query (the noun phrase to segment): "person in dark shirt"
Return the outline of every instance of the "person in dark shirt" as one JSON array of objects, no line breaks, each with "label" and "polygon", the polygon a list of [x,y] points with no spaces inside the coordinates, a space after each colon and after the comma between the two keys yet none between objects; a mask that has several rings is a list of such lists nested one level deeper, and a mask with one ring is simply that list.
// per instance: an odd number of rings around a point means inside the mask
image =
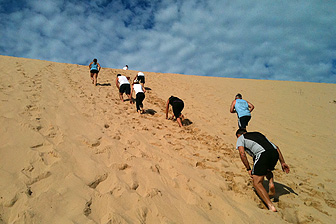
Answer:
[{"label": "person in dark shirt", "polygon": [[[239,151],[240,157],[247,170],[249,174],[253,180],[253,185],[257,193],[260,197],[265,203],[271,211],[275,212],[277,211],[275,207],[271,201],[269,195],[275,196],[275,191],[274,180],[272,171],[273,171],[278,160],[280,160],[281,165],[283,172],[289,173],[290,169],[288,165],[285,162],[281,152],[279,148],[271,142],[262,134],[258,132],[247,132],[246,129],[241,128],[236,131],[237,143],[236,147]],[[265,176],[269,181],[269,194],[267,192],[263,185],[263,181]],[[252,170],[247,159],[246,153],[253,157],[254,164]]]},{"label": "person in dark shirt", "polygon": [[173,113],[174,114],[173,118],[175,117],[180,127],[182,127],[182,122],[183,116],[181,112],[183,110],[184,106],[184,102],[180,99],[176,97],[172,96],[167,100],[166,107],[166,111],[165,109],[166,115],[166,119],[168,119],[168,115],[169,105],[173,106],[172,107]]}]

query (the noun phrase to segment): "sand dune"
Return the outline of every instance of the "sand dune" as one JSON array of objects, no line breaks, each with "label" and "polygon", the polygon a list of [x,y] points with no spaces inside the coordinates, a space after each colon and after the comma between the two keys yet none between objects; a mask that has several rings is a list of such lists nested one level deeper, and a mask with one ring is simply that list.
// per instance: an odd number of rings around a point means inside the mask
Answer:
[{"label": "sand dune", "polygon": [[[138,71],[103,68],[98,78],[98,86],[94,87],[91,83],[87,66],[60,63],[4,56],[0,56],[1,81],[0,86],[1,105],[0,110],[0,223],[212,223],[333,223],[336,218],[336,167],[335,163],[336,151],[334,144],[336,137],[336,84],[327,84],[203,77],[145,72],[147,92],[144,107],[149,113],[140,116],[129,102],[120,102],[114,78],[119,73],[134,77]],[[237,128],[237,117],[229,112],[230,103],[238,91],[255,106],[248,129],[260,131],[280,147],[292,171],[285,175],[278,164],[275,172],[276,190],[275,206],[279,209],[277,213],[269,212],[253,191],[251,182],[235,148],[236,139],[234,135]],[[183,99],[185,103],[184,115],[191,123],[180,129],[176,122],[165,119],[164,109],[166,101],[171,94]]]}]

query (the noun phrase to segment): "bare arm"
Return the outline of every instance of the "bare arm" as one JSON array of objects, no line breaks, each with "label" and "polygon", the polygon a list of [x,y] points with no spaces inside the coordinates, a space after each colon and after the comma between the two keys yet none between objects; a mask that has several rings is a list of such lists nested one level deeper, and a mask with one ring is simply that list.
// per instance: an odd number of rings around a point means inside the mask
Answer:
[{"label": "bare arm", "polygon": [[288,165],[286,164],[282,154],[278,146],[277,147],[276,145],[279,156],[279,158],[281,165],[283,171],[287,173],[289,173],[290,169]]},{"label": "bare arm", "polygon": [[137,74],[133,80],[136,80],[138,76]]},{"label": "bare arm", "polygon": [[237,112],[235,110],[235,106],[236,100],[235,100],[233,101],[232,102],[230,108],[230,112],[233,113]]},{"label": "bare arm", "polygon": [[168,98],[166,105],[165,114],[166,112],[166,119],[168,119],[168,114],[169,104],[169,100]]},{"label": "bare arm", "polygon": [[89,65],[90,70],[91,68],[91,66],[93,62],[92,61]]},{"label": "bare arm", "polygon": [[247,101],[250,112],[252,112],[254,109],[255,108],[254,105]]},{"label": "bare arm", "polygon": [[251,168],[249,164],[248,160],[246,156],[245,150],[243,146],[239,146],[238,148],[241,160],[246,168],[246,169],[249,173],[250,177],[251,175]]},{"label": "bare arm", "polygon": [[119,88],[118,76],[116,79],[116,86],[119,90],[120,86]]},{"label": "bare arm", "polygon": [[97,63],[98,67],[98,71],[102,70],[101,69],[101,67],[99,63]]},{"label": "bare arm", "polygon": [[134,87],[134,83],[131,88],[131,97],[133,97]]}]

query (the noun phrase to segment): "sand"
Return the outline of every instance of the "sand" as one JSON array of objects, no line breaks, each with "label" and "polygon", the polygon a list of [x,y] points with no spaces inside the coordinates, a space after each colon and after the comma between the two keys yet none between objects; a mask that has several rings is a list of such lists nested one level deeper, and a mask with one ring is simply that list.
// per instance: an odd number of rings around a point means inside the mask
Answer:
[{"label": "sand", "polygon": [[[0,223],[160,223],[333,223],[336,219],[336,162],[336,84],[329,84],[206,77],[145,72],[147,92],[143,107],[148,113],[141,115],[136,113],[135,105],[120,101],[115,83],[116,74],[121,73],[133,78],[139,71],[103,68],[98,77],[98,86],[92,86],[87,65],[86,66],[4,56],[0,56],[1,81],[0,86],[0,141]],[[237,92],[256,106],[247,130],[262,132],[281,149],[285,159],[292,171],[286,175],[278,164],[274,172],[277,192],[274,203],[279,212],[271,213],[255,194],[251,182],[235,148],[236,138],[234,134],[237,128],[237,116],[229,112],[229,106]],[[178,96],[185,101],[184,116],[190,122],[180,129],[176,121],[166,120],[164,112],[166,100],[172,95]]]}]

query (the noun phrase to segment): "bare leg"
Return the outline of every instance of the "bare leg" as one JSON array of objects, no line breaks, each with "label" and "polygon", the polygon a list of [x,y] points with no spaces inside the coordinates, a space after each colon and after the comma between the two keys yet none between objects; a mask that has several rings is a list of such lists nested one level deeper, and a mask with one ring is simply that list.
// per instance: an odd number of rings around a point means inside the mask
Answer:
[{"label": "bare leg", "polygon": [[269,196],[271,197],[275,196],[275,191],[274,178],[273,173],[270,171],[269,171],[266,176],[266,177],[269,181]]},{"label": "bare leg", "polygon": [[124,102],[123,95],[123,93],[119,93],[120,100],[123,102]]},{"label": "bare leg", "polygon": [[95,74],[91,73],[90,74],[92,82],[92,84],[94,84],[94,80],[93,75]]},{"label": "bare leg", "polygon": [[133,100],[131,95],[129,94],[127,95],[129,99],[131,104],[133,104]]},{"label": "bare leg", "polygon": [[263,183],[264,177],[265,176],[261,176],[253,175],[253,183],[254,187],[256,190],[261,199],[263,200],[268,207],[268,209],[274,212],[276,212],[277,211],[275,207],[271,201],[267,192],[263,186],[262,181]]},{"label": "bare leg", "polygon": [[96,73],[94,73],[93,79],[93,83],[96,87],[97,83],[97,78],[98,74]]},{"label": "bare leg", "polygon": [[182,127],[182,124],[180,116],[179,118],[178,116],[177,121],[180,127]]}]

